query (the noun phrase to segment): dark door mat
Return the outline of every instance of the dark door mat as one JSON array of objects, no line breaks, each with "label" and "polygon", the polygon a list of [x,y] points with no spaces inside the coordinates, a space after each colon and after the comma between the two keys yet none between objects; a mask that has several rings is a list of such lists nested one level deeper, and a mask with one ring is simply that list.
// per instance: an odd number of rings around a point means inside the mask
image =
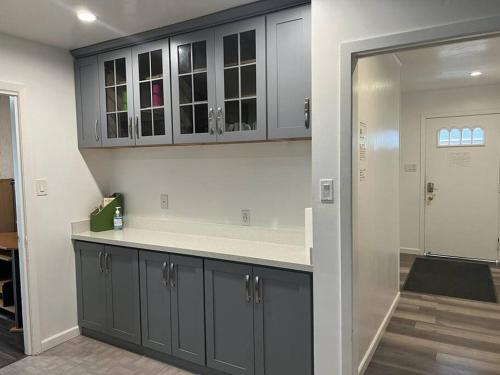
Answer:
[{"label": "dark door mat", "polygon": [[497,302],[497,297],[489,265],[483,263],[467,261],[429,258],[417,258],[414,262],[407,279],[402,290],[420,293],[438,295],[473,300],[487,302]]}]

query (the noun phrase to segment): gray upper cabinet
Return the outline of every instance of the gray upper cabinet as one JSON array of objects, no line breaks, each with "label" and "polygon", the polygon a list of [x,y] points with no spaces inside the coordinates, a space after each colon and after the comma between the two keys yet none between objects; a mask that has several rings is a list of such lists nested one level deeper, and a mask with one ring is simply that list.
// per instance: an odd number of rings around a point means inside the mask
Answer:
[{"label": "gray upper cabinet", "polygon": [[172,355],[200,365],[205,365],[205,325],[204,302],[204,281],[203,260],[199,258],[171,255],[170,275],[171,287],[172,335]]},{"label": "gray upper cabinet", "polygon": [[172,82],[172,107],[173,121],[174,143],[178,144],[185,143],[208,143],[217,141],[215,129],[215,85],[214,48],[214,30],[210,29],[179,36],[170,40]]},{"label": "gray upper cabinet", "polygon": [[91,329],[102,333],[106,332],[106,277],[104,269],[104,246],[97,244],[82,242],[77,242],[75,248],[76,265],[78,308],[78,319],[81,327]]},{"label": "gray upper cabinet", "polygon": [[99,94],[98,61],[97,55],[86,58],[75,60],[75,76],[76,98],[78,142],[80,148],[86,148],[101,147],[100,113]]},{"label": "gray upper cabinet", "polygon": [[312,310],[311,281],[310,275],[306,274],[260,267],[253,267],[255,296],[254,300],[255,312],[255,375],[312,375],[313,371],[312,346]]},{"label": "gray upper cabinet", "polygon": [[139,274],[138,251],[132,249],[110,246],[105,246],[106,252],[104,261],[107,278],[106,298],[107,302],[108,333],[117,338],[137,344],[141,343]]},{"label": "gray upper cabinet", "polygon": [[217,139],[222,142],[233,141],[243,141],[266,140],[266,83],[265,18],[259,17],[222,26],[215,29],[215,61],[217,84],[217,106],[216,110],[217,128]]},{"label": "gray upper cabinet", "polygon": [[136,145],[151,145],[172,144],[171,106],[170,83],[170,65],[169,46],[168,39],[160,41],[137,46],[132,49],[133,72],[134,114],[134,125]]},{"label": "gray upper cabinet", "polygon": [[126,49],[99,55],[99,81],[100,113],[100,121],[102,132],[102,145],[106,147],[115,146],[128,146],[135,145],[134,123],[132,59],[131,49]]},{"label": "gray upper cabinet", "polygon": [[247,265],[205,260],[205,297],[207,348],[207,366],[233,375],[254,374],[254,344],[253,301],[251,284],[252,272],[252,267]]},{"label": "gray upper cabinet", "polygon": [[268,106],[268,139],[301,138],[311,136],[310,102],[311,94],[311,38],[310,5],[287,10],[273,14],[267,16],[267,62]]},{"label": "gray upper cabinet", "polygon": [[142,343],[145,347],[168,354],[172,354],[171,317],[171,291],[169,277],[170,256],[168,254],[140,251],[140,274],[142,339]]}]

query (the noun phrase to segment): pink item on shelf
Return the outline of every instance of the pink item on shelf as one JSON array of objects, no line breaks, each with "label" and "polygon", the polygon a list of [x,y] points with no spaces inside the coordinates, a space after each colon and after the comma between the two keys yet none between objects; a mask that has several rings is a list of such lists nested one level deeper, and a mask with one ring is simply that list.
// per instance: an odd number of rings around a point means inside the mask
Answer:
[{"label": "pink item on shelf", "polygon": [[153,82],[152,87],[152,95],[153,107],[156,107],[163,106],[164,102],[163,97],[163,86],[161,81],[159,82]]}]

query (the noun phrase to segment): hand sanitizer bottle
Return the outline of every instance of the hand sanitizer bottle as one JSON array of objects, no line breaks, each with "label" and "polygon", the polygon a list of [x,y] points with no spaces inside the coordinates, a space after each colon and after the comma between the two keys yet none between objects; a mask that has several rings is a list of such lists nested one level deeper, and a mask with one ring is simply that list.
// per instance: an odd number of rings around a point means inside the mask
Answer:
[{"label": "hand sanitizer bottle", "polygon": [[121,207],[116,207],[116,210],[113,219],[114,226],[114,230],[122,230],[123,228],[123,217],[121,211]]}]

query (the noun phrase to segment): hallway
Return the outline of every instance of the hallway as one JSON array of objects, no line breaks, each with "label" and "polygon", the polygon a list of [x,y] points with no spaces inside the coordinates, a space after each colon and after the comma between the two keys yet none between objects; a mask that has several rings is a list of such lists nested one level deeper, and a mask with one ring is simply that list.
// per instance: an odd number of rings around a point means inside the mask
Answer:
[{"label": "hallway", "polygon": [[[486,303],[436,296],[402,292],[399,304],[366,372],[367,375],[396,375],[433,374],[440,375],[500,374],[500,304]],[[400,271],[401,288],[416,256],[401,254]],[[500,291],[500,268],[490,265],[497,293]]]}]

